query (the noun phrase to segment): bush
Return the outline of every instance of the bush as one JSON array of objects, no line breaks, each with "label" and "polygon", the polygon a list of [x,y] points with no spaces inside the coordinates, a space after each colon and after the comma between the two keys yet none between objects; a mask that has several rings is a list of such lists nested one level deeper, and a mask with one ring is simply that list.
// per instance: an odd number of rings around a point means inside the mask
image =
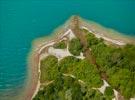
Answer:
[{"label": "bush", "polygon": [[44,91],[42,90],[41,89],[33,99],[34,100],[44,100]]},{"label": "bush", "polygon": [[54,43],[54,48],[59,49],[65,49],[67,46],[65,42],[66,41],[63,41],[59,42],[55,44]]},{"label": "bush", "polygon": [[[82,100],[83,97],[81,89],[81,85],[79,83],[76,79],[71,79],[71,76],[70,78],[68,77],[64,77],[63,79],[63,76],[59,74],[56,80],[52,83],[44,87],[42,91],[41,89],[37,94],[33,100],[66,100],[66,95],[68,94],[66,94],[68,90],[71,90],[71,96],[73,100]],[[70,86],[70,89],[65,88],[65,84],[62,83],[65,82],[66,82],[67,85]],[[72,83],[71,83],[67,81],[72,80]]]},{"label": "bush", "polygon": [[104,95],[109,99],[107,100],[112,100],[113,97],[114,99],[114,92],[112,87],[106,87],[106,89]]},{"label": "bush", "polygon": [[122,68],[118,70],[111,75],[110,74],[109,81],[113,88],[114,88],[120,91],[120,92],[124,97],[128,99],[134,96],[135,92],[135,85],[134,87],[135,82],[135,78],[131,77],[131,72],[127,69],[122,69]]},{"label": "bush", "polygon": [[63,58],[59,63],[59,68],[60,72],[65,73],[69,73],[75,75],[77,79],[80,79],[87,83],[88,86],[89,84],[89,87],[98,87],[102,85],[102,79],[101,81],[99,73],[98,71],[96,67],[96,66],[93,65],[89,63],[86,59],[82,60],[80,60],[72,56],[70,56]]},{"label": "bush", "polygon": [[58,71],[58,59],[54,56],[51,55],[47,57],[41,61],[41,66],[40,67],[41,71],[41,75],[40,79],[41,83],[46,82],[44,81],[55,79],[57,77]]},{"label": "bush", "polygon": [[[108,100],[103,97],[105,96],[98,91],[99,90],[90,89],[86,92],[86,97],[85,95],[84,100],[106,100]],[[103,99],[103,98],[104,98],[104,99]]]},{"label": "bush", "polygon": [[73,75],[74,75],[79,79],[83,80],[89,87],[100,87],[102,84],[102,80],[100,79],[100,75],[96,67],[97,66],[95,66],[91,64],[86,60],[84,60],[86,59],[82,60],[79,62],[78,63],[73,69],[72,72],[73,70]]},{"label": "bush", "polygon": [[78,38],[74,38],[70,41],[69,42],[69,49],[70,53],[76,56],[79,56],[80,54],[81,51],[82,53],[82,49],[83,49],[79,39]]},{"label": "bush", "polygon": [[103,42],[103,39],[101,37],[100,39],[95,37],[95,35],[89,32],[85,33],[87,34],[86,37],[88,45],[88,47],[90,47],[94,45],[96,45]]},{"label": "bush", "polygon": [[63,73],[68,72],[70,72],[70,67],[71,69],[71,70],[76,67],[78,61],[79,63],[80,60],[72,56],[68,56],[59,61],[59,71]]}]

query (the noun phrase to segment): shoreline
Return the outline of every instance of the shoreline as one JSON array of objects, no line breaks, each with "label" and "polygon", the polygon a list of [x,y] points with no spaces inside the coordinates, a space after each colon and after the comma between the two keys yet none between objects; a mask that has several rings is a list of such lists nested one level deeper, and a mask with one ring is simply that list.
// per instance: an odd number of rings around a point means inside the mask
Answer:
[{"label": "shoreline", "polygon": [[26,86],[24,88],[23,94],[22,92],[24,98],[21,100],[32,100],[32,98],[35,93],[36,90],[37,92],[40,85],[39,72],[40,69],[38,65],[39,64],[37,59],[39,59],[38,54],[37,56],[38,52],[38,50],[44,45],[49,43],[47,42],[51,42],[50,41],[55,39],[59,37],[59,35],[60,35],[64,32],[65,32],[67,27],[69,24],[70,19],[68,20],[62,25],[61,25],[57,28],[50,34],[46,36],[40,37],[36,39],[33,40],[31,45],[32,45],[29,53],[27,58],[28,68],[27,77],[28,77],[25,82],[26,82]]},{"label": "shoreline", "polygon": [[[40,59],[40,52],[43,52],[41,51],[43,50],[39,51],[43,46],[43,48],[49,43],[56,40],[56,39],[60,39],[58,38],[65,33],[68,28],[69,30],[69,25],[72,18],[72,16],[70,19],[66,21],[66,23],[62,25],[62,26],[58,28],[51,34],[50,35],[35,39],[32,43],[32,47],[30,53],[29,52],[28,63],[28,79],[26,80],[27,82],[25,88],[26,93],[24,93],[24,99],[27,100],[31,100],[33,96],[35,96],[39,89],[40,85],[40,67],[39,63]],[[128,43],[135,44],[134,38],[133,40],[132,40],[127,37],[120,36],[116,36],[119,35],[119,34],[109,32],[98,27],[94,27],[97,25],[95,24],[90,24],[88,21],[81,18],[80,20],[81,22],[81,27],[85,27],[89,30],[93,32],[94,30],[94,34],[97,35],[97,34],[101,36],[101,37],[105,37],[110,39],[113,40],[118,40],[118,38],[121,42],[122,41],[127,44]],[[116,35],[114,37],[113,33],[114,34]],[[107,34],[108,32],[108,36]]]},{"label": "shoreline", "polygon": [[95,33],[95,35],[102,37],[103,37],[117,41],[121,42],[125,42],[127,44],[135,44],[135,36],[130,36],[123,33],[121,33],[113,29],[109,28],[107,28],[98,23],[97,23],[93,21],[81,18],[80,17],[81,26],[86,27],[87,27],[88,30],[94,33]]}]

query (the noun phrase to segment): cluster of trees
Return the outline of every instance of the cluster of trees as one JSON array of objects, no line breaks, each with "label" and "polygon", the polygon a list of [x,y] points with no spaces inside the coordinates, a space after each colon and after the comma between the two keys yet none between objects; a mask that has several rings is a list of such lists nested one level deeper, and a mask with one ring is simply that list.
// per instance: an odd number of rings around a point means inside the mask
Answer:
[{"label": "cluster of trees", "polygon": [[67,56],[69,57],[66,57],[59,62],[59,68],[62,73],[68,73],[73,75],[77,77],[75,78],[82,80],[88,84],[90,88],[91,87],[100,87],[102,84],[102,79],[101,81],[99,73],[96,67],[88,62],[86,59],[81,60],[76,58],[72,56]]},{"label": "cluster of trees", "polygon": [[86,38],[87,38],[89,45],[90,43],[89,47],[91,48],[92,52],[92,54],[96,59],[97,64],[101,66],[101,70],[107,73],[108,77],[108,81],[113,88],[114,88],[120,92],[125,98],[126,99],[128,99],[135,96],[135,62],[135,46],[127,44],[126,46],[122,47],[117,47],[106,45],[102,39],[98,39],[90,33],[89,32]]},{"label": "cluster of trees", "polygon": [[58,73],[66,73],[74,75],[77,79],[83,80],[85,82],[90,86],[88,87],[100,87],[102,84],[102,79],[101,81],[99,73],[95,66],[89,63],[86,59],[82,60],[79,59],[72,56],[68,56],[59,61],[59,62],[58,64],[58,59],[54,56],[51,55],[45,58],[45,59],[41,61],[41,77],[40,79],[41,83],[45,83],[43,82],[48,81],[56,79],[58,75]]},{"label": "cluster of trees", "polygon": [[90,47],[94,45],[96,45],[104,41],[103,40],[102,38],[96,38],[94,34],[90,33],[88,30],[84,29],[80,30],[82,31],[87,34],[86,35],[86,36],[88,47]]},{"label": "cluster of trees", "polygon": [[80,42],[81,41],[77,38],[73,38],[70,42],[69,40],[69,49],[70,53],[76,56],[79,56],[80,54],[81,51],[82,53],[83,47]]},{"label": "cluster of trees", "polygon": [[106,87],[106,89],[104,93],[104,95],[109,99],[107,100],[112,100],[113,97],[114,99],[114,92],[112,87]]},{"label": "cluster of trees", "polygon": [[55,79],[57,76],[59,71],[58,70],[58,60],[55,56],[51,55],[45,58],[46,59],[41,60],[41,64],[40,68],[41,72],[40,82],[43,83],[46,81],[49,81]]},{"label": "cluster of trees", "polygon": [[68,76],[63,76],[60,72],[57,78],[56,78],[54,82],[46,86],[41,90],[38,93],[33,100],[70,100],[68,99],[73,100],[82,100],[83,94],[81,90],[81,86],[77,80],[73,78]]},{"label": "cluster of trees", "polygon": [[111,100],[113,99],[109,97],[113,97],[111,93],[110,89],[106,91],[109,91],[109,93],[104,95],[99,92],[98,90],[92,89],[85,85],[80,84],[78,80],[76,79],[78,78],[73,78],[69,76],[65,76],[61,74],[63,73],[59,73],[58,77],[56,78],[54,82],[46,86],[44,86],[44,88],[38,92],[38,93],[33,100]]},{"label": "cluster of trees", "polygon": [[55,44],[54,43],[54,48],[61,49],[65,49],[67,46],[66,41],[61,41],[59,42]]},{"label": "cluster of trees", "polygon": [[[40,79],[41,83],[43,83],[49,81],[54,80],[54,82],[50,84],[42,90],[40,90],[34,99],[35,100],[58,100],[56,99],[63,100],[68,100],[65,98],[71,98],[71,100],[89,100],[87,99],[92,97],[89,97],[88,94],[90,94],[85,92],[87,92],[86,89],[83,92],[80,84],[78,81],[79,79],[83,81],[87,84],[88,88],[96,87],[100,87],[102,84],[102,80],[101,80],[97,70],[95,66],[90,64],[86,59],[82,60],[79,59],[72,56],[69,56],[64,58],[58,62],[58,59],[54,56],[50,55],[41,61],[41,75]],[[65,76],[63,75],[64,73],[68,75],[73,75],[77,78],[73,78],[69,76]],[[97,98],[96,91],[95,93],[95,97],[93,97],[93,98]]]},{"label": "cluster of trees", "polygon": [[[108,77],[108,80],[107,80],[112,87],[108,87],[106,90],[104,95],[99,92],[100,91],[94,90],[93,91],[92,87],[99,87],[102,85],[102,81],[100,77],[98,69],[97,70],[96,65],[92,64],[85,59],[81,60],[72,56],[68,56],[64,58],[58,62],[58,59],[54,56],[51,55],[42,60],[40,68],[41,68],[41,77],[40,79],[41,83],[46,83],[44,82],[54,80],[54,82],[44,87],[44,89],[39,91],[34,100],[91,100],[110,100],[114,97],[113,88],[119,91],[125,98],[126,99],[128,99],[135,96],[135,55],[134,50],[135,52],[135,46],[133,45],[127,45],[123,47],[115,47],[110,45],[106,45],[103,40],[104,39],[99,39],[95,37],[92,33],[90,33],[86,30],[81,30],[87,33],[86,37],[88,46],[90,49],[91,47],[92,56],[96,59],[96,63],[100,66],[100,70],[106,73]],[[73,38],[69,43],[69,50],[72,54],[76,56],[80,55],[80,52],[83,52],[83,47],[80,42],[81,41],[77,38]],[[54,45],[55,48],[59,48],[61,49],[66,48],[66,43],[62,41],[57,44]],[[83,87],[77,80],[81,80],[85,82],[86,86],[87,87]],[[63,74],[75,75],[75,78],[65,76]]]}]

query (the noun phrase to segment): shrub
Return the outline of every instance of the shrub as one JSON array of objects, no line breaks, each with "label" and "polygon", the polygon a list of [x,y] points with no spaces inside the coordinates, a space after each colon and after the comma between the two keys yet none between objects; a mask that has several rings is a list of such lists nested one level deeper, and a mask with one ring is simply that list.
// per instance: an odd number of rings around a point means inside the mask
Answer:
[{"label": "shrub", "polygon": [[42,83],[48,80],[51,80],[56,78],[58,73],[58,66],[57,62],[58,64],[58,59],[54,56],[51,55],[47,57],[41,61],[41,66],[40,67],[41,71],[41,75],[40,79],[41,83]]},{"label": "shrub", "polygon": [[94,45],[96,45],[103,42],[103,39],[101,37],[100,39],[95,37],[95,35],[89,32],[88,31],[86,37],[89,48],[90,47]]},{"label": "shrub", "polygon": [[83,49],[79,39],[78,38],[74,38],[70,41],[69,42],[69,49],[70,53],[76,56],[79,56],[80,54],[81,51],[82,53],[82,49]]},{"label": "shrub", "polygon": [[112,87],[106,87],[105,93],[104,94],[108,99],[112,100],[113,97],[114,99],[114,92]]},{"label": "shrub", "polygon": [[54,43],[54,48],[59,49],[65,49],[67,47],[65,41],[60,41],[62,42],[59,42],[55,44]]}]

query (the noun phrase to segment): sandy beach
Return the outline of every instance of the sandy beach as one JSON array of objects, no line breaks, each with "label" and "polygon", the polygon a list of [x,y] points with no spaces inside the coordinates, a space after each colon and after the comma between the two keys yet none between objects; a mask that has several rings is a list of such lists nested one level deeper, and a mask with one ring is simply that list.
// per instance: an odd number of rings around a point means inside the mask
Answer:
[{"label": "sandy beach", "polygon": [[[42,52],[44,52],[45,48],[51,45],[52,45],[58,41],[58,40],[63,39],[64,35],[67,35],[69,32],[69,26],[68,26],[70,21],[72,17],[71,17],[64,25],[48,37],[45,37],[39,38],[35,40],[34,41],[32,45],[33,46],[28,58],[28,66],[29,70],[28,74],[29,76],[26,88],[25,91],[27,92],[24,95],[24,100],[30,100],[35,96],[38,91],[40,87],[40,60]],[[95,34],[96,37],[102,38],[107,41],[117,45],[124,45],[128,43],[135,43],[133,39],[128,38],[123,36],[118,35],[120,34],[112,35],[116,33],[113,33],[109,32],[104,29],[100,28],[94,24],[91,24],[86,21],[85,21],[81,19],[81,23],[80,24],[81,28],[84,28]],[[62,54],[61,52],[61,56],[64,57],[64,53]],[[71,38],[73,35],[74,34],[71,34]]]}]

